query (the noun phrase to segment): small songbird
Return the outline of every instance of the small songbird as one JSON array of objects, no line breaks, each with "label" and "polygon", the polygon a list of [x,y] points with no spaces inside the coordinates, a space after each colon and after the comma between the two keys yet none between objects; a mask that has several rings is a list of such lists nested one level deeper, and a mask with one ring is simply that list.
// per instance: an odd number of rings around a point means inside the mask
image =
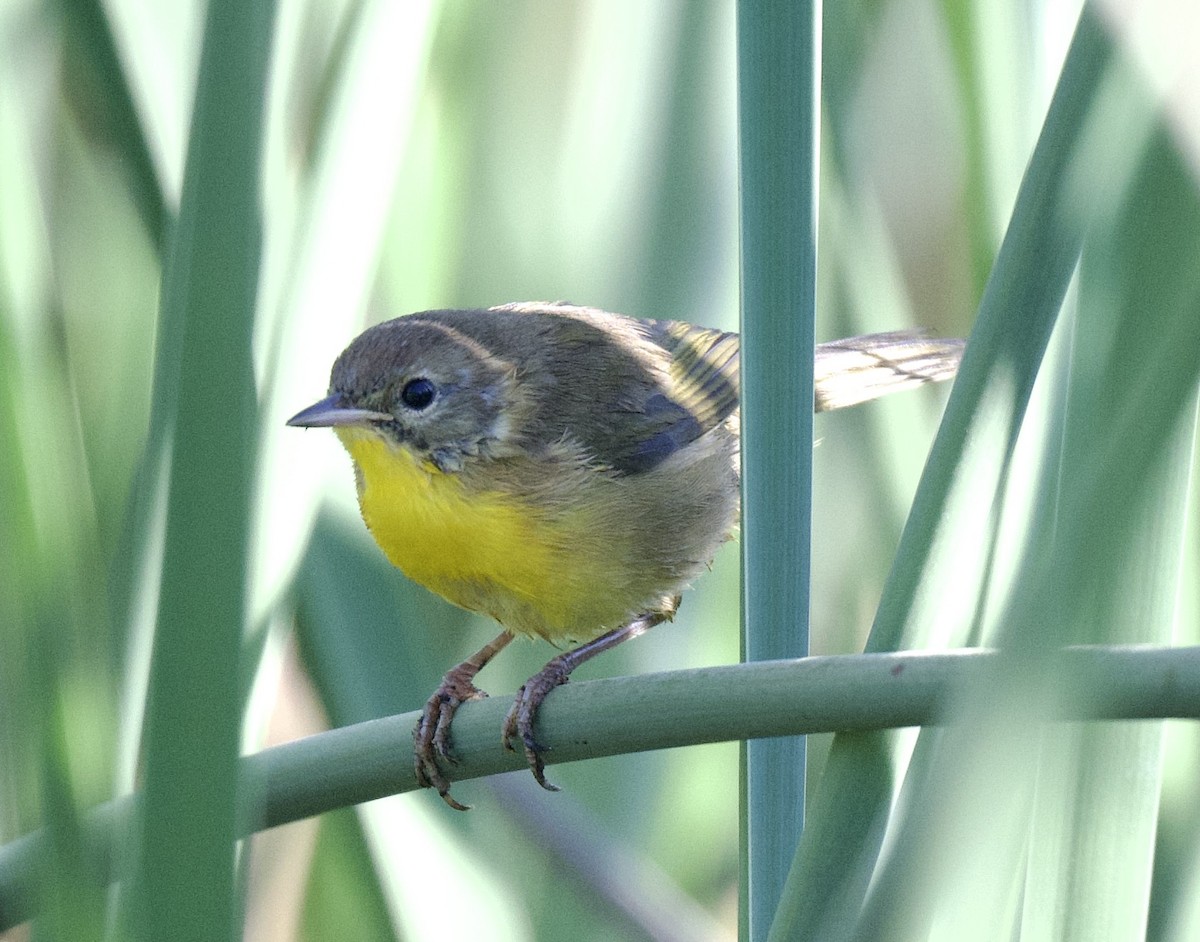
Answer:
[{"label": "small songbird", "polygon": [[[473,682],[476,674],[518,633],[576,646],[554,658],[520,689],[501,731],[506,747],[519,740],[538,783],[549,789],[533,719],[545,696],[585,660],[675,615],[682,591],[708,564],[735,527],[739,510],[738,335],[666,320],[644,320],[561,303],[516,303],[483,310],[438,310],[413,314],[373,326],[354,340],[333,365],[328,396],[288,420],[292,426],[333,427],[354,462],[362,518],[387,557],[408,576],[462,608],[492,616],[504,629],[492,642],[445,674],[414,731],[416,779],[459,810],[438,759],[449,759],[451,719],[460,703],[486,696]],[[834,409],[954,375],[964,343],[901,332],[864,336],[817,346],[815,410]]]}]

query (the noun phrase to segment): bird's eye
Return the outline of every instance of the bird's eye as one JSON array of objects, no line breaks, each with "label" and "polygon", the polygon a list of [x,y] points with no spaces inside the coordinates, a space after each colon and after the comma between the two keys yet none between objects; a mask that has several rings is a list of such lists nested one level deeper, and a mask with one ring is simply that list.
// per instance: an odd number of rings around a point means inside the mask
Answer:
[{"label": "bird's eye", "polygon": [[411,380],[404,386],[401,392],[401,399],[405,406],[416,411],[425,410],[432,402],[436,393],[436,385],[428,379],[422,377]]}]

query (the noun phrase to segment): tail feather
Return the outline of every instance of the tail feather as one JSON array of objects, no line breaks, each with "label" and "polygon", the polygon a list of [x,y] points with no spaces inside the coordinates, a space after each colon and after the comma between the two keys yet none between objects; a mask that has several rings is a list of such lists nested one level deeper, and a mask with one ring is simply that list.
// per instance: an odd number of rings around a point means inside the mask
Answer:
[{"label": "tail feather", "polygon": [[932,338],[917,332],[900,331],[866,335],[820,344],[816,348],[815,375],[815,411],[822,412],[851,406],[919,385],[947,380],[955,376],[965,345],[964,340]]}]

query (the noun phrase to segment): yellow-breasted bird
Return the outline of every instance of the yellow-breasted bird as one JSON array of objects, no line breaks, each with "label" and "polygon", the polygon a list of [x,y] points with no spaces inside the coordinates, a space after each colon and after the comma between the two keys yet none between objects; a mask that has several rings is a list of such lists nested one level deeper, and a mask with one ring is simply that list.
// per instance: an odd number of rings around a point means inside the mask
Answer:
[{"label": "yellow-breasted bird", "polygon": [[[416,776],[460,810],[437,760],[448,757],[452,716],[460,703],[486,695],[472,683],[479,670],[517,634],[580,645],[555,657],[519,690],[501,731],[506,747],[519,738],[537,782],[549,789],[533,724],[538,706],[580,663],[674,615],[684,587],[706,567],[735,526],[739,510],[738,335],[667,320],[644,320],[561,303],[517,303],[487,309],[427,311],[388,321],[362,332],[335,361],[327,397],[289,420],[290,426],[332,426],[354,461],[361,515],[386,556],[409,577],[465,609],[493,616],[505,630],[492,642],[444,675],[414,732]],[[816,411],[838,408],[955,374],[964,343],[902,332],[864,336],[816,347]]]}]

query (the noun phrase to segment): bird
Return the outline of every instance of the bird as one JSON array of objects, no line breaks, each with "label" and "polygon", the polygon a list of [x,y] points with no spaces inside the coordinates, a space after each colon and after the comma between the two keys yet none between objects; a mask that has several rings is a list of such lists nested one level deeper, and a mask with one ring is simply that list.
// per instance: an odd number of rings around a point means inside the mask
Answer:
[{"label": "bird", "polygon": [[[331,427],[352,459],[362,519],[386,557],[406,575],[457,606],[492,617],[503,628],[494,640],[448,671],[427,701],[414,732],[414,769],[418,785],[434,788],[451,808],[466,810],[452,795],[442,762],[453,762],[450,728],[461,703],[487,696],[474,682],[477,673],[517,635],[543,639],[565,649],[519,689],[500,733],[507,749],[521,748],[538,784],[556,791],[545,775],[544,746],[533,733],[540,703],[582,663],[676,615],[683,590],[708,566],[720,545],[733,535],[739,517],[739,335],[676,320],[642,319],[562,302],[519,302],[484,309],[430,310],[396,318],[370,327],[351,342],[333,364],[327,396],[289,419],[291,427]],[[814,410],[827,411],[955,375],[965,342],[900,330],[817,345]]]}]

